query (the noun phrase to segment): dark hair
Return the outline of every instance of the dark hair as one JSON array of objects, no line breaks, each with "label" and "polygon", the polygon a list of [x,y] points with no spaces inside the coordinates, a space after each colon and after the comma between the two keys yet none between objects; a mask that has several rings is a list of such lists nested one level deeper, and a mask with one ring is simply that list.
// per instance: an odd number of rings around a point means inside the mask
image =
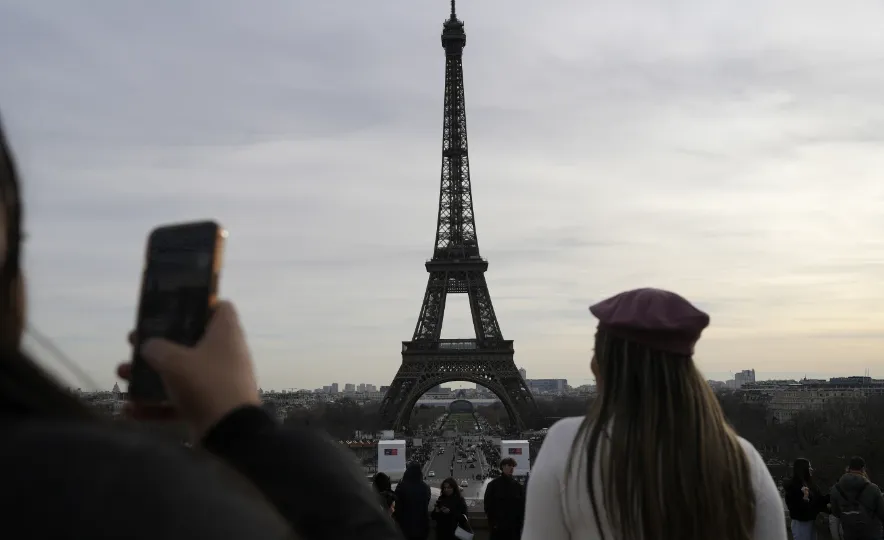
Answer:
[{"label": "dark hair", "polygon": [[501,470],[504,466],[509,465],[515,467],[517,466],[517,463],[514,458],[509,457],[505,457],[507,458],[502,459],[499,465],[499,467]]},{"label": "dark hair", "polygon": [[391,481],[388,475],[382,472],[375,473],[372,484],[374,488],[378,493],[382,493],[386,491],[392,491]]},{"label": "dark hair", "polygon": [[858,456],[854,456],[849,459],[848,469],[852,471],[860,471],[864,469],[866,465],[865,461],[862,457]]},{"label": "dark hair", "polygon": [[2,260],[0,267],[0,414],[52,416],[62,418],[98,418],[83,403],[59,384],[24,353],[20,349],[20,342],[24,327],[24,299],[21,267],[22,225],[23,219],[18,174],[12,154],[0,124],[0,206],[4,215],[0,217],[5,221],[6,253],[0,253]]},{"label": "dark hair", "polygon": [[596,493],[599,483],[608,520],[620,540],[635,540],[657,537],[664,530],[666,537],[693,540],[708,537],[710,531],[717,531],[719,540],[752,540],[756,509],[750,464],[739,438],[726,421],[717,399],[690,356],[661,351],[598,330],[595,340],[599,395],[593,400],[574,440],[567,467],[583,477],[598,530],[603,531],[601,505]]},{"label": "dark hair", "polygon": [[450,484],[453,488],[453,495],[459,498],[463,498],[461,491],[455,478],[451,477],[447,477],[440,485],[440,497],[445,497],[444,488],[445,484]]},{"label": "dark hair", "polygon": [[802,483],[808,483],[812,481],[811,466],[810,461],[805,458],[797,458],[793,463],[793,480]]},{"label": "dark hair", "polygon": [[422,482],[423,478],[423,472],[422,467],[419,463],[415,462],[410,462],[407,466],[400,483],[405,483]]}]

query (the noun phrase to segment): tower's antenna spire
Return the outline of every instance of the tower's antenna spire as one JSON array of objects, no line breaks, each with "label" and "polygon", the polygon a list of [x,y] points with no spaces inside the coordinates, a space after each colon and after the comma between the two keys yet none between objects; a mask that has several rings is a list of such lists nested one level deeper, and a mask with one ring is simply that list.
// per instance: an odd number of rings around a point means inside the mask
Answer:
[{"label": "tower's antenna spire", "polygon": [[451,0],[451,19],[456,19],[456,12],[455,7],[456,0]]}]

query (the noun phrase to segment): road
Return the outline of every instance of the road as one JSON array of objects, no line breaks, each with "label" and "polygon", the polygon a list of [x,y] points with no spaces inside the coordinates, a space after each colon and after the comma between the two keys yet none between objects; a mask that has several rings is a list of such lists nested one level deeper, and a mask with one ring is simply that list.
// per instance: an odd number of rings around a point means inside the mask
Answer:
[{"label": "road", "polygon": [[477,497],[483,481],[475,479],[476,475],[482,474],[482,468],[478,463],[474,463],[475,468],[470,468],[470,464],[466,463],[465,458],[463,463],[454,463],[454,469],[452,475],[452,460],[454,457],[454,445],[452,441],[444,445],[445,452],[442,454],[436,454],[427,470],[435,473],[434,477],[427,476],[426,481],[432,487],[440,488],[442,480],[450,476],[456,479],[459,486],[462,480],[467,480],[470,486],[462,489],[465,497]]}]

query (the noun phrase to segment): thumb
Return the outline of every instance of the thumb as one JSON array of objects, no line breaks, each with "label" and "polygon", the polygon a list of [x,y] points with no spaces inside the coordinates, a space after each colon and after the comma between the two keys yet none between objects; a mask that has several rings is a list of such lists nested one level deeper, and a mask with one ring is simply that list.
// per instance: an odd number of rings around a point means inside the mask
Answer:
[{"label": "thumb", "polygon": [[186,363],[181,361],[186,357],[190,350],[189,348],[161,338],[153,338],[144,343],[140,350],[141,354],[156,371],[160,373],[167,373],[175,370]]}]

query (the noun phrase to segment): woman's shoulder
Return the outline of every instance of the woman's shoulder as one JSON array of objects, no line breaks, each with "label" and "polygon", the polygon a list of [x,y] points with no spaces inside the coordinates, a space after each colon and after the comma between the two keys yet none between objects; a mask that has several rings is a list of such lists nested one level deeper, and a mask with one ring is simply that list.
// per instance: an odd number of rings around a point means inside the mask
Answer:
[{"label": "woman's shoulder", "polygon": [[748,462],[752,477],[752,485],[759,499],[778,499],[780,495],[769,469],[762,456],[750,442],[741,437],[737,437],[743,449]]},{"label": "woman's shoulder", "polygon": [[205,461],[182,443],[176,444],[136,426],[106,422],[62,422],[38,419],[18,422],[4,430],[4,444],[0,450],[0,455],[12,460],[20,456],[33,456],[35,462],[44,456],[54,456],[49,460],[56,469],[83,463],[98,462],[99,469],[113,469],[121,474],[125,472],[139,477],[146,467],[162,466],[166,470],[175,472],[192,467],[197,462],[196,472],[206,466]]},{"label": "woman's shoulder", "polygon": [[550,427],[543,441],[538,458],[538,464],[542,456],[544,464],[550,465],[563,466],[567,460],[584,419],[584,417],[568,417],[558,421]]},{"label": "woman's shoulder", "polygon": [[754,475],[763,474],[769,475],[769,471],[762,457],[752,443],[741,437],[737,436],[737,438],[742,448],[747,460],[749,466]]},{"label": "woman's shoulder", "polygon": [[743,450],[749,465],[754,474],[758,474],[770,476],[769,470],[763,458],[752,443],[741,437],[737,436],[737,438]]},{"label": "woman's shoulder", "polygon": [[64,422],[40,419],[15,422],[5,427],[3,435],[5,444],[0,449],[0,454],[9,459],[28,454],[38,460],[43,454],[53,454],[58,465],[94,460],[100,455],[107,467],[134,468],[134,460],[145,459],[152,461],[169,461],[168,465],[174,468],[177,462],[188,455],[183,444],[178,447],[137,428],[110,422]]},{"label": "woman's shoulder", "polygon": [[752,443],[742,437],[738,436],[737,435],[737,439],[746,454],[747,458],[752,462],[762,460],[762,458],[760,454],[757,450]]},{"label": "woman's shoulder", "polygon": [[574,440],[585,418],[583,415],[578,417],[568,417],[557,421],[550,427],[544,441],[544,446],[548,441],[565,442],[569,444]]},{"label": "woman's shoulder", "polygon": [[[251,538],[256,531],[261,538],[283,538],[290,534],[287,526],[270,507],[244,490],[245,482],[222,464],[135,429],[118,428],[114,425],[34,420],[4,427],[0,456],[4,487],[0,495],[0,503],[12,518],[35,532],[34,538],[61,536],[105,538],[99,531],[109,531],[110,537],[121,534],[133,538],[183,538],[216,534],[229,538]],[[55,515],[55,520],[29,523],[37,513]],[[250,523],[256,528],[250,533],[246,524]],[[200,518],[209,515],[215,516],[209,521]]]},{"label": "woman's shoulder", "polygon": [[783,489],[786,494],[790,494],[801,493],[801,488],[805,485],[801,482],[797,481],[793,478],[789,478],[783,482]]}]

